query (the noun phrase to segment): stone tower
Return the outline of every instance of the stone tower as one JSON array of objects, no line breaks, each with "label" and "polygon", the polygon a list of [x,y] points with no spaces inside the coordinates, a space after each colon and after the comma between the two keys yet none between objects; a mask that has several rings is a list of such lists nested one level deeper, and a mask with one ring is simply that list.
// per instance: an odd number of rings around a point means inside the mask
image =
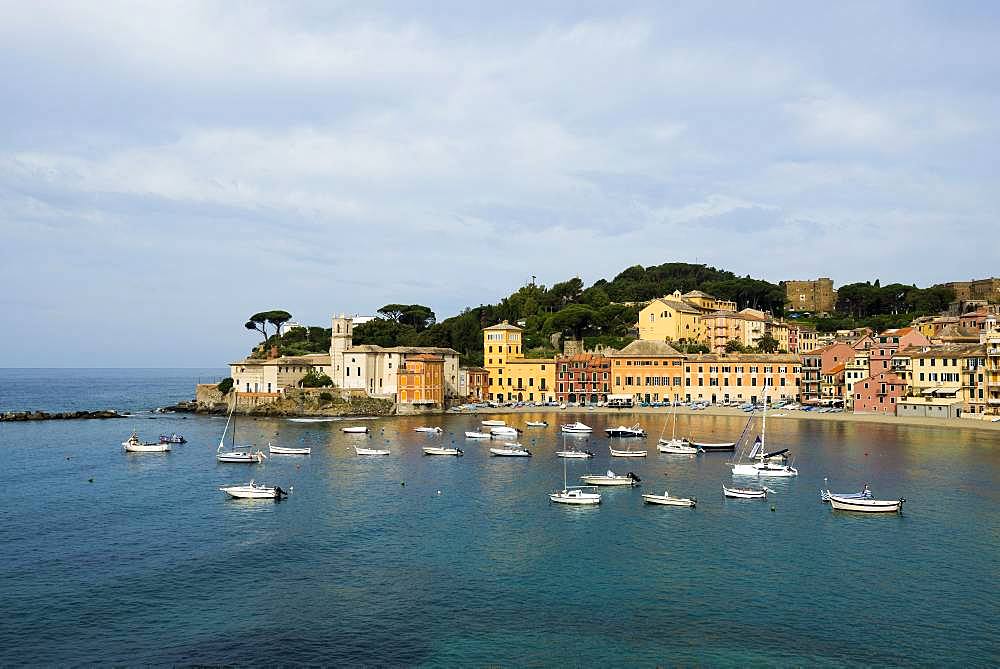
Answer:
[{"label": "stone tower", "polygon": [[344,367],[343,356],[344,352],[352,347],[353,327],[352,318],[344,314],[336,315],[332,318],[330,353],[331,358],[332,378],[337,387],[344,387]]}]

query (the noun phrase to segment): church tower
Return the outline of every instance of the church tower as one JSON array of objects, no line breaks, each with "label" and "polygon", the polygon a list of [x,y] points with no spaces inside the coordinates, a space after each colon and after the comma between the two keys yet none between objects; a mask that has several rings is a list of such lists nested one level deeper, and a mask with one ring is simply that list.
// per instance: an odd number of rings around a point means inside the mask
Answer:
[{"label": "church tower", "polygon": [[353,346],[352,331],[353,325],[352,318],[344,314],[332,317],[331,339],[330,350],[332,374],[333,381],[339,387],[344,388],[344,352]]}]

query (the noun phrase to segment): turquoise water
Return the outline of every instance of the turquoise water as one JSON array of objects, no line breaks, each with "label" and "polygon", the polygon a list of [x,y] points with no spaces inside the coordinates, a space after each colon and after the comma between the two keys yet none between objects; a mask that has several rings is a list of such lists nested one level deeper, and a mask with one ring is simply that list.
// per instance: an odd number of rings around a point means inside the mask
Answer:
[{"label": "turquoise water", "polygon": [[[526,432],[521,440],[536,453],[531,459],[490,458],[487,445],[455,437],[484,417],[393,418],[370,421],[373,437],[342,435],[338,423],[300,424],[268,419],[239,421],[240,440],[313,446],[311,457],[272,457],[261,465],[216,465],[213,454],[224,418],[144,415],[124,420],[0,424],[5,506],[0,537],[7,558],[0,564],[0,591],[7,611],[0,632],[4,664],[300,664],[612,666],[693,664],[722,666],[997,665],[998,553],[997,436],[972,430],[782,420],[768,421],[769,444],[793,449],[799,478],[768,483],[779,492],[769,503],[723,500],[720,485],[729,480],[725,454],[694,457],[659,455],[610,463],[617,472],[634,471],[644,480],[640,489],[606,489],[599,509],[551,506],[546,495],[562,485],[563,463],[552,455],[564,442],[554,428]],[[824,475],[836,489],[853,490],[868,480],[879,497],[907,497],[903,516],[875,517],[835,514],[817,500]],[[190,387],[163,402],[160,378],[194,377],[197,372],[148,370],[129,377],[123,408],[159,405],[190,396]],[[216,488],[252,478],[295,489],[282,503],[229,501]],[[146,438],[177,430],[190,440],[167,455],[125,455],[119,444],[134,427]],[[743,427],[739,417],[681,416],[679,428],[706,439],[731,437]],[[94,371],[69,371],[67,382],[24,408],[104,408],[59,399]],[[640,492],[664,490],[699,499],[697,509],[643,507]],[[607,440],[594,436],[587,446],[599,454],[592,462],[569,462],[570,476],[608,469]],[[464,458],[422,457],[420,445],[455,438],[466,451]],[[599,430],[634,417],[545,413],[550,423],[578,418]],[[388,442],[393,452],[387,458],[357,458],[351,446]],[[411,432],[419,424],[442,425],[447,434],[434,438]],[[637,415],[655,437],[664,417]],[[4,369],[4,397],[17,396]],[[509,418],[518,424],[539,414]]]}]

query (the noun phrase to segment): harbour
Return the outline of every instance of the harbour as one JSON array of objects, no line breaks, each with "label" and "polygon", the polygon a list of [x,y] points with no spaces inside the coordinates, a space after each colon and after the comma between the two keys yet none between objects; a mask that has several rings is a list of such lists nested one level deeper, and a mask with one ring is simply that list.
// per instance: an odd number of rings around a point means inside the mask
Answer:
[{"label": "harbour", "polygon": [[[611,459],[605,428],[640,423],[651,436],[639,443],[651,448],[667,415],[537,411],[502,416],[508,426],[547,421],[518,436],[532,458],[497,458],[488,453],[495,440],[465,440],[490,415],[398,417],[367,421],[369,433],[342,433],[340,423],[298,423],[284,419],[240,418],[239,443],[311,448],[310,456],[268,458],[261,464],[216,464],[215,451],[226,417],[149,414],[133,420],[8,423],[0,427],[10,513],[2,528],[4,544],[13,556],[0,570],[6,603],[17,612],[0,631],[0,643],[12,656],[33,664],[309,663],[414,665],[555,664],[563,657],[585,658],[594,664],[945,665],[986,665],[994,658],[998,634],[979,622],[997,612],[997,595],[986,585],[995,568],[997,511],[995,443],[984,431],[820,421],[768,421],[768,447],[790,449],[800,476],[765,482],[774,492],[766,501],[724,499],[721,486],[735,482],[726,464],[732,454],[658,454],[627,460]],[[593,508],[554,504],[547,496],[563,487],[563,466],[571,485],[581,475],[634,471],[642,485],[601,488],[602,503]],[[868,482],[878,498],[907,497],[901,515],[834,512],[818,498],[826,477],[832,490],[856,490]],[[697,415],[677,428],[714,442],[736,438],[747,417]],[[135,428],[143,438],[182,433],[188,441],[163,454],[123,453],[120,443]],[[230,499],[218,489],[252,480],[293,492],[283,501]],[[642,504],[642,494],[662,493],[698,499],[693,510]],[[424,457],[424,446],[453,446],[465,451],[462,458]],[[594,435],[561,435],[559,425],[578,421],[594,428]],[[554,455],[565,446],[591,450],[594,458],[565,460]],[[375,458],[356,456],[355,447],[386,447],[391,454]],[[516,645],[502,631],[519,627]],[[442,428],[441,434],[414,431],[421,426]]]}]

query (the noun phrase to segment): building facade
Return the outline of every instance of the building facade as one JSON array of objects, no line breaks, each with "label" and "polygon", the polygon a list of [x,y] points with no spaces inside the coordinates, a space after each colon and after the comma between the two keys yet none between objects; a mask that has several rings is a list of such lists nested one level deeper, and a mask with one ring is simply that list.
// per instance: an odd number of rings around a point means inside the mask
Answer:
[{"label": "building facade", "polygon": [[886,330],[875,336],[870,348],[870,373],[874,375],[884,371],[891,371],[891,360],[897,351],[901,351],[910,346],[926,346],[930,344],[930,340],[913,327],[905,327]]},{"label": "building facade", "polygon": [[248,358],[244,360],[230,363],[230,376],[233,380],[235,389],[239,394],[260,393],[278,396],[287,388],[299,388],[303,378],[311,372],[331,376],[330,356],[326,354],[311,354],[302,356],[285,356],[269,359]]},{"label": "building facade", "polygon": [[611,375],[611,394],[618,396],[630,396],[634,403],[669,402],[683,400],[684,392],[684,362],[685,356],[669,345],[663,342],[638,340],[632,342],[621,350],[609,355]]},{"label": "building facade", "polygon": [[[963,414],[984,414],[988,405],[987,378],[987,346],[983,344],[959,344],[927,347],[908,351],[911,361],[912,377],[909,395],[906,401],[915,411],[920,407],[943,407],[948,417],[959,417]],[[936,409],[930,415],[938,415],[943,412]]]},{"label": "building facade", "polygon": [[879,372],[878,374],[865,378],[854,384],[852,401],[854,413],[875,413],[889,415],[896,415],[898,403],[906,396],[907,386],[904,380],[890,372]]},{"label": "building facade", "polygon": [[556,358],[556,372],[557,401],[564,403],[596,404],[606,402],[611,390],[610,358],[600,354],[584,353],[570,356],[560,356]]},{"label": "building facade", "polygon": [[860,351],[855,351],[854,356],[845,364],[844,379],[844,402],[845,410],[854,410],[854,385],[870,376],[869,369],[869,354],[868,350],[862,350]]},{"label": "building facade", "polygon": [[484,328],[484,368],[488,371],[489,381],[487,399],[498,402],[542,402],[555,400],[555,361],[551,359],[529,359],[524,357],[522,345],[522,329],[505,321],[499,324]]},{"label": "building facade", "polygon": [[414,354],[405,359],[403,369],[399,370],[397,375],[398,397],[399,402],[439,408],[444,408],[444,359],[440,356],[429,354]]},{"label": "building facade", "polygon": [[763,401],[764,387],[768,388],[767,395],[768,401],[797,399],[800,394],[801,363],[798,356],[787,354],[704,354],[687,356],[684,366],[684,401],[696,401],[736,403]]}]

